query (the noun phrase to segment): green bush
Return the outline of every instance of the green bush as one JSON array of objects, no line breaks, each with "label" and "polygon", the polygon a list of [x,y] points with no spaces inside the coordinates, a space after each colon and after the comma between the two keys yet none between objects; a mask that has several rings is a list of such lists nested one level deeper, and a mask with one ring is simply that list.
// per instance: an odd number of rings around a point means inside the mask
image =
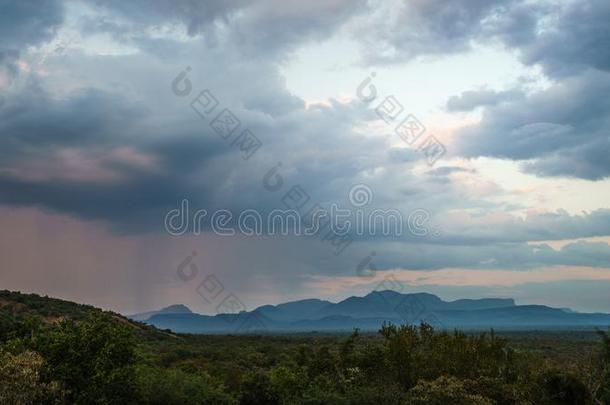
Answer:
[{"label": "green bush", "polygon": [[582,405],[590,403],[591,397],[588,389],[584,383],[576,377],[572,375],[559,370],[546,370],[541,373],[536,382],[539,388],[540,396],[537,402],[541,404],[558,405],[564,404],[569,405]]},{"label": "green bush", "polygon": [[56,327],[38,334],[32,338],[31,344],[45,359],[44,375],[49,380],[58,380],[66,390],[69,402],[80,404],[113,404],[132,403],[134,399],[133,384],[135,358],[135,343],[129,326],[123,325],[110,315],[98,313],[93,313],[87,320],[80,322],[65,319]]},{"label": "green bush", "polygon": [[26,351],[18,354],[14,354],[0,350],[0,404],[25,405],[43,403],[58,403],[62,401],[63,394],[57,382],[44,383],[41,377],[41,372],[44,360],[39,354],[31,351]]},{"label": "green bush", "polygon": [[237,404],[236,400],[229,395],[223,392],[222,387],[215,386],[208,375],[191,374],[177,369],[163,369],[147,366],[138,366],[136,370],[135,381],[138,403],[150,405],[163,405],[228,404]]},{"label": "green bush", "polygon": [[243,385],[240,401],[240,405],[273,405],[280,404],[280,398],[268,375],[261,371],[257,371],[249,375]]},{"label": "green bush", "polygon": [[420,381],[414,387],[409,390],[407,404],[418,405],[444,405],[448,404],[457,405],[489,405],[494,404],[490,399],[474,393],[468,392],[463,382],[454,377],[447,377],[443,376],[433,381]]}]

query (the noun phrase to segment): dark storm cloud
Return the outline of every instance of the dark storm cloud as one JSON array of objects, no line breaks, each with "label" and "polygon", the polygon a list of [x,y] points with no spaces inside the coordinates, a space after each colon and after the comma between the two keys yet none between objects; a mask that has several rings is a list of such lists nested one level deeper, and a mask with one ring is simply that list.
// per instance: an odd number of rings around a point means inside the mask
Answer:
[{"label": "dark storm cloud", "polygon": [[[4,147],[0,155],[0,199],[4,204],[34,206],[74,215],[81,218],[106,220],[120,228],[145,228],[158,221],[163,211],[173,207],[188,188],[195,189],[188,174],[202,169],[212,157],[226,153],[228,148],[215,137],[202,135],[200,126],[174,126],[171,138],[163,138],[163,129],[152,130],[144,124],[154,116],[146,107],[126,100],[123,96],[92,89],[78,91],[63,99],[56,99],[39,89],[20,94],[0,107],[0,134]],[[115,175],[117,179],[75,179],[60,166],[53,177],[53,157],[66,151],[75,151],[82,155],[83,160],[91,163],[100,162],[98,168]],[[152,159],[150,166],[140,167],[127,159],[118,159],[115,152],[127,148]],[[194,201],[204,205],[211,192],[204,184],[197,183],[197,193],[192,192]],[[40,162],[48,162],[47,168],[39,169]],[[32,170],[42,172],[31,175]]]},{"label": "dark storm cloud", "polygon": [[51,39],[54,35],[56,30],[63,20],[63,6],[61,0],[44,0],[40,1],[28,0],[20,1],[0,0],[0,67],[5,66],[13,76],[17,71],[15,63],[21,51],[28,46],[37,45]]},{"label": "dark storm cloud", "polygon": [[[245,162],[238,151],[214,132],[186,103],[179,109],[166,102],[128,100],[125,95],[89,88],[54,97],[34,85],[12,95],[0,108],[0,134],[4,146],[0,156],[0,202],[12,205],[32,205],[88,219],[105,220],[121,230],[162,229],[164,214],[175,207],[186,197],[195,209],[229,209],[235,212],[248,208],[265,212],[282,207],[278,195],[272,195],[262,187],[262,177],[280,158],[284,163],[282,174],[287,184],[303,186],[315,198],[327,202],[346,197],[337,195],[336,184],[342,184],[346,196],[355,175],[383,163],[386,149],[385,143],[353,134],[352,127],[365,108],[361,103],[321,105],[305,109],[303,101],[279,88],[270,75],[264,82],[267,88],[252,92],[252,101],[230,107],[244,125],[264,141],[264,146],[252,160]],[[84,179],[74,172],[73,163],[92,173]],[[279,108],[276,97],[294,101]],[[356,151],[376,152],[364,160]],[[166,97],[171,101],[179,101],[168,90]],[[338,150],[342,150],[343,158],[336,160]],[[121,152],[130,154],[121,160]]]},{"label": "dark storm cloud", "polygon": [[146,115],[144,107],[131,104],[122,97],[92,88],[77,91],[66,99],[55,99],[35,84],[26,86],[21,93],[6,98],[4,105],[0,106],[0,134],[4,147],[0,153],[4,160],[25,158],[27,154],[59,146],[94,146],[107,144],[118,138],[118,127],[124,133],[129,132],[129,125],[135,119]]}]

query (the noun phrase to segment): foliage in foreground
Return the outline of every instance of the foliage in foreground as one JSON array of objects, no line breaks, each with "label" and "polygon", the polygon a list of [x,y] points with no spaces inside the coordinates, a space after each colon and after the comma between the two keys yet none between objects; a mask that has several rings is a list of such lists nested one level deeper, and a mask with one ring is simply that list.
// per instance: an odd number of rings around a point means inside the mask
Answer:
[{"label": "foliage in foreground", "polygon": [[19,314],[0,310],[0,403],[23,404],[133,404],[448,404],[567,404],[610,403],[610,337],[600,331],[601,345],[588,361],[582,360],[581,372],[570,371],[536,353],[511,347],[506,340],[491,333],[476,335],[435,330],[429,325],[384,325],[377,336],[361,335],[356,330],[350,337],[263,337],[231,336],[219,337],[181,335],[177,337],[166,336],[144,339],[135,325],[108,313],[90,311],[86,316],[49,323],[30,312]]}]

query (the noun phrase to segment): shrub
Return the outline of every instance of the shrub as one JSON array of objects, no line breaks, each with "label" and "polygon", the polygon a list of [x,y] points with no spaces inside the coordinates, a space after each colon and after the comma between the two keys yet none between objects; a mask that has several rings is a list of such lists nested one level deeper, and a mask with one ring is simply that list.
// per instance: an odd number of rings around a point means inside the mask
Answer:
[{"label": "shrub", "polygon": [[539,388],[540,398],[537,402],[543,404],[556,405],[565,404],[575,405],[586,404],[590,402],[591,396],[588,389],[584,383],[576,377],[572,375],[559,370],[546,370],[540,374],[537,380],[537,384]]},{"label": "shrub", "polygon": [[146,366],[139,366],[136,370],[135,381],[138,403],[149,405],[192,405],[204,403],[217,404],[234,404],[238,402],[222,391],[222,387],[216,386],[208,375],[188,373],[178,369],[163,369]]},{"label": "shrub", "polygon": [[493,403],[490,399],[477,394],[473,394],[468,392],[463,382],[454,377],[447,377],[443,376],[433,381],[420,381],[408,393],[409,397],[406,403],[416,405],[444,405],[448,404],[459,405],[490,405]]},{"label": "shrub", "polygon": [[40,403],[51,403],[62,400],[62,393],[57,382],[44,383],[41,378],[41,372],[43,365],[43,358],[37,353],[30,351],[26,351],[18,354],[14,354],[4,351],[0,351],[0,403],[4,404],[25,405]]}]

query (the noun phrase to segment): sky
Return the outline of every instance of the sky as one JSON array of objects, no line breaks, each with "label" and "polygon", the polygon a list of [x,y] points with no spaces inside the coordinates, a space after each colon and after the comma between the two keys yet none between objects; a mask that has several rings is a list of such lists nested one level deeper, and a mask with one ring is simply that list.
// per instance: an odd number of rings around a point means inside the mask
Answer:
[{"label": "sky", "polygon": [[[498,0],[330,0],[320,1],[238,0],[78,1],[74,0],[0,1],[0,288],[46,294],[130,314],[181,303],[200,313],[215,314],[222,298],[233,294],[247,310],[265,304],[315,297],[335,301],[369,292],[392,281],[402,292],[432,292],[444,299],[509,297],[521,304],[543,304],[591,312],[610,312],[610,3],[605,0],[554,1]],[[237,227],[245,210],[263,217],[294,202],[299,195],[299,210],[319,205],[367,215],[376,210],[401,214],[402,232],[389,235],[377,229],[329,236],[272,232],[266,225],[258,232],[219,232]]]}]

